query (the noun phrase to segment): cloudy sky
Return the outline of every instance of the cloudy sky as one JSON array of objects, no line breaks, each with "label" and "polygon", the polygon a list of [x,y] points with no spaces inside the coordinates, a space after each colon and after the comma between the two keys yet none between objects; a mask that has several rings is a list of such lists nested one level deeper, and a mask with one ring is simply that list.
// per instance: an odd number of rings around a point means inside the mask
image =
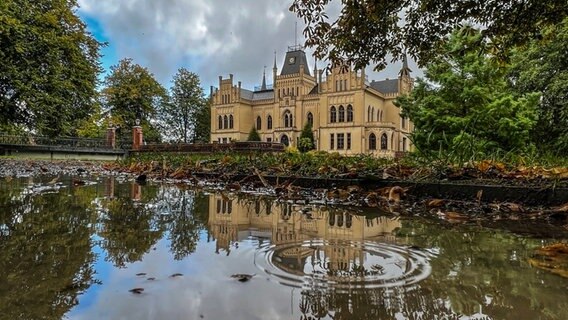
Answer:
[{"label": "cloudy sky", "polygon": [[[295,43],[295,24],[298,23],[297,32],[299,42],[303,41],[301,34],[304,25],[295,15],[288,10],[292,0],[112,0],[79,0],[79,13],[97,39],[109,43],[104,50],[103,66],[107,70],[121,59],[129,57],[152,72],[158,81],[167,87],[178,68],[184,67],[198,74],[204,88],[218,84],[218,76],[222,75],[226,78],[230,72],[235,75],[236,81],[242,81],[245,88],[250,88],[261,83],[264,66],[267,66],[267,81],[270,82],[275,50],[277,54],[277,63],[280,69],[287,47]],[[395,77],[401,64],[395,64],[378,74],[370,74],[370,80],[376,80]],[[313,58],[309,58],[311,71],[313,68]],[[410,68],[416,71],[416,66],[411,62]],[[324,67],[325,63],[319,62],[318,67]],[[340,1],[332,2],[338,6]],[[308,48],[307,53],[312,54]]]}]

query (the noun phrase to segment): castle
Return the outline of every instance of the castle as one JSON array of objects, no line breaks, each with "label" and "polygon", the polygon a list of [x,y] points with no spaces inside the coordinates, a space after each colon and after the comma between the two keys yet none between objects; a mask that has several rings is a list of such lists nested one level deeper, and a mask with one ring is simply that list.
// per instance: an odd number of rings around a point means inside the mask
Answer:
[{"label": "castle", "polygon": [[262,85],[253,91],[242,88],[240,80],[236,85],[232,74],[227,78],[219,77],[219,88],[211,88],[211,142],[226,143],[232,141],[246,141],[252,128],[256,128],[263,142],[279,142],[285,145],[297,146],[301,132],[306,123],[310,124],[314,133],[315,149],[349,155],[365,153],[385,157],[394,157],[397,152],[409,151],[412,147],[408,135],[412,132],[413,126],[411,122],[400,116],[400,109],[392,103],[400,95],[412,90],[413,82],[406,58],[397,78],[368,82],[364,70],[356,70],[348,65],[338,65],[325,72],[316,68],[310,73],[305,52],[301,46],[289,47],[279,74],[275,56],[273,70],[273,85],[266,85],[266,75],[263,74]]}]

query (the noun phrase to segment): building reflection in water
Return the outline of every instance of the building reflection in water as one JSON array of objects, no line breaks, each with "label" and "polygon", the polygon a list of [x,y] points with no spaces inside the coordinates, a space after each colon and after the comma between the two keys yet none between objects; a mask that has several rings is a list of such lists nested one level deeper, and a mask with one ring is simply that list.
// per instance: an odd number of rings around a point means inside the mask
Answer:
[{"label": "building reflection in water", "polygon": [[[280,269],[292,274],[300,275],[304,273],[307,257],[312,263],[316,261],[325,263],[321,268],[331,275],[340,271],[345,275],[352,273],[354,268],[363,264],[366,255],[361,245],[367,240],[386,242],[394,242],[395,238],[392,232],[401,226],[400,220],[382,216],[371,218],[354,215],[344,210],[276,202],[268,199],[260,200],[238,199],[215,193],[209,197],[210,214],[208,223],[211,234],[216,240],[216,252],[223,250],[230,254],[231,247],[236,242],[251,238],[258,239],[260,245],[268,241],[275,246],[273,261]],[[301,244],[314,239],[323,240],[326,245],[318,246],[307,246]]]}]

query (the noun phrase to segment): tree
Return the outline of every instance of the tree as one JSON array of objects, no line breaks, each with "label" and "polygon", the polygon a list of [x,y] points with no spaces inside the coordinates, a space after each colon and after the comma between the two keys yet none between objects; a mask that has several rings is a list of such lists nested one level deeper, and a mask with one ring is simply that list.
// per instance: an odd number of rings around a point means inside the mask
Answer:
[{"label": "tree", "polygon": [[111,73],[105,78],[104,83],[105,87],[102,91],[103,102],[107,112],[111,114],[113,123],[126,128],[132,128],[138,119],[143,128],[145,140],[150,141],[156,141],[160,140],[160,133],[158,132],[156,123],[158,112],[168,102],[166,89],[156,81],[153,75],[146,68],[134,63],[131,58],[121,60],[117,65],[111,67]]},{"label": "tree", "polygon": [[201,105],[199,110],[197,112],[196,117],[196,121],[194,135],[194,142],[207,143],[210,141],[211,123],[211,113],[210,100],[208,99],[205,104]]},{"label": "tree", "polygon": [[298,148],[300,152],[306,152],[310,150],[314,149],[315,145],[314,141],[314,137],[310,123],[306,123],[301,133],[299,141],[299,145]]},{"label": "tree", "polygon": [[412,138],[417,148],[422,151],[441,150],[463,151],[469,156],[479,152],[484,154],[501,150],[528,150],[531,146],[530,133],[536,122],[536,106],[539,95],[534,93],[517,96],[513,95],[506,81],[504,68],[497,68],[489,56],[479,54],[474,45],[482,35],[468,27],[453,33],[445,47],[444,54],[434,59],[425,72],[425,80],[419,79],[416,87],[410,95],[398,98],[396,104],[402,108],[402,115],[409,117],[415,126]]},{"label": "tree", "polygon": [[568,15],[568,3],[564,0],[544,0],[540,1],[512,0],[485,1],[471,0],[454,1],[440,0],[405,0],[401,1],[379,0],[341,1],[342,9],[337,19],[329,19],[326,10],[330,7],[331,0],[294,0],[290,9],[307,24],[304,33],[307,47],[315,47],[315,53],[318,58],[328,58],[335,63],[341,58],[346,58],[358,68],[362,68],[373,62],[377,63],[377,69],[385,68],[388,54],[400,59],[406,51],[417,59],[423,67],[443,49],[448,35],[462,26],[464,22],[483,27],[482,37],[478,40],[490,43],[503,59],[508,49],[538,37],[541,28],[559,23]]},{"label": "tree", "polygon": [[[180,68],[173,79],[173,87],[171,88],[170,101],[162,111],[162,120],[167,134],[175,140],[186,143],[196,141],[198,135],[197,129],[202,110],[208,106],[203,90],[200,85],[200,81],[198,75],[184,68]],[[208,128],[210,125],[208,119]],[[203,135],[203,133],[198,134]]]},{"label": "tree", "polygon": [[538,113],[539,119],[533,131],[533,137],[535,144],[544,150],[568,156],[568,59],[565,58],[568,51],[568,17],[559,25],[545,29],[542,33],[543,41],[534,41],[526,48],[515,51],[512,60],[512,70],[510,74],[513,89],[521,94],[535,91],[541,93],[542,97],[539,103]]},{"label": "tree", "polygon": [[52,136],[75,134],[78,121],[90,116],[96,95],[97,77],[101,69],[99,60],[100,56],[99,50],[102,44],[86,31],[86,26],[75,13],[77,6],[77,0],[52,0],[38,1],[4,0],[0,4],[0,69],[0,127],[22,127],[26,130]]},{"label": "tree", "polygon": [[249,133],[247,141],[261,141],[261,139],[255,127],[252,127],[252,128]]}]

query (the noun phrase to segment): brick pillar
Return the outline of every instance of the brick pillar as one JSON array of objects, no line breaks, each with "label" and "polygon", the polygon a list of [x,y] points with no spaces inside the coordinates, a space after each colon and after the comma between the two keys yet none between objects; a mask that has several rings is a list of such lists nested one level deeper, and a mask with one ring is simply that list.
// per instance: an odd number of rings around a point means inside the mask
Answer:
[{"label": "brick pillar", "polygon": [[132,183],[131,186],[131,199],[135,201],[137,201],[141,200],[142,186],[137,183]]},{"label": "brick pillar", "polygon": [[110,148],[115,149],[116,145],[116,129],[113,127],[109,127],[107,128],[106,139],[106,146]]},{"label": "brick pillar", "polygon": [[143,144],[143,136],[142,127],[140,126],[134,126],[132,131],[133,137],[132,149],[135,150],[140,150],[140,149]]}]

